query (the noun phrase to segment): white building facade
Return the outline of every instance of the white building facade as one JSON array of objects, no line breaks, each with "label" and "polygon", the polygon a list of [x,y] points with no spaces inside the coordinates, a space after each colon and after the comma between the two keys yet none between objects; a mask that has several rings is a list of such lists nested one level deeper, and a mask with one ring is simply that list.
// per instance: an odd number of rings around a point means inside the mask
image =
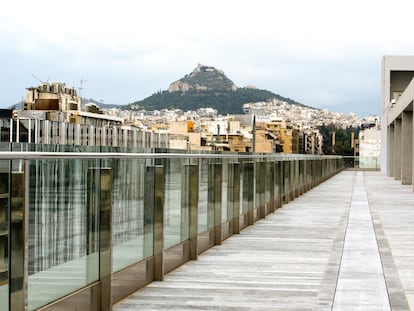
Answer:
[{"label": "white building facade", "polygon": [[413,178],[413,111],[414,89],[414,56],[384,56],[382,62],[382,97],[381,110],[382,114],[381,123],[381,138],[382,142],[381,153],[381,171],[397,180],[401,180],[402,184],[412,184]]}]

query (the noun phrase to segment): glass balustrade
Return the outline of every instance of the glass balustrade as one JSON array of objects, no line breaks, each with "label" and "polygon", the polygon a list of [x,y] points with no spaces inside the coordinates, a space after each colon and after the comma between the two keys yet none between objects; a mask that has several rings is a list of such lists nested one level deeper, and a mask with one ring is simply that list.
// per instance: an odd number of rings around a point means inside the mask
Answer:
[{"label": "glass balustrade", "polygon": [[170,248],[170,247],[180,243],[189,238],[189,218],[188,209],[184,208],[182,202],[183,199],[182,194],[183,188],[187,186],[182,184],[184,171],[183,159],[167,159],[165,167],[165,191],[164,214],[164,249]]},{"label": "glass balustrade", "polygon": [[0,310],[7,310],[9,301],[8,293],[9,289],[8,283],[9,275],[8,271],[9,269],[9,247],[8,249],[9,241],[9,165],[10,165],[9,161],[0,161]]},{"label": "glass balustrade", "polygon": [[222,167],[222,186],[221,195],[222,193],[221,207],[222,213],[221,218],[221,222],[224,223],[230,219],[228,213],[229,208],[228,203],[228,190],[229,182],[228,169],[229,159],[224,159],[221,161]]},{"label": "glass balustrade", "polygon": [[112,243],[113,249],[113,253],[112,271],[116,272],[133,264],[143,259],[147,256],[152,256],[152,229],[145,233],[144,193],[145,179],[145,159],[116,159],[112,161],[113,175],[113,219],[112,223],[113,233]]},{"label": "glass balustrade", "polygon": [[[21,305],[31,311],[52,303],[60,303],[61,298],[105,281],[110,286],[102,286],[99,295],[119,290],[123,285],[116,282],[112,283],[104,271],[109,271],[109,276],[124,272],[131,273],[131,283],[143,273],[141,284],[163,275],[163,263],[162,250],[169,250],[180,245],[180,251],[191,255],[181,257],[185,260],[194,255],[191,249],[195,247],[197,256],[197,235],[208,240],[201,251],[215,243],[221,243],[221,225],[229,223],[227,233],[232,235],[234,219],[245,227],[279,207],[281,198],[289,200],[342,169],[340,158],[311,158],[303,156],[300,163],[294,159],[257,157],[252,155],[193,155],[165,153],[161,155],[144,149],[148,153],[132,154],[137,149],[124,149],[108,147],[82,147],[17,143],[0,145],[0,151],[41,151],[28,159],[19,159],[10,154],[10,160],[0,160],[0,310],[7,310],[20,302],[17,298],[9,300],[12,282],[25,280],[16,292],[23,293]],[[198,193],[198,201],[190,201],[192,190]],[[156,228],[154,219],[162,219],[161,227]],[[161,254],[155,251],[156,245],[162,245]],[[190,172],[198,175],[198,179],[190,178]],[[86,156],[91,152],[102,152],[93,156]],[[114,152],[110,158],[103,155],[108,152]],[[9,266],[9,262],[17,268],[12,271]],[[28,138],[21,131],[22,140]],[[156,171],[163,176],[155,178]],[[160,215],[155,212],[161,206]],[[44,152],[53,152],[45,157]],[[190,181],[199,181],[193,186]],[[164,181],[161,186],[155,181]],[[192,220],[192,215],[196,215],[196,221]],[[164,252],[166,256],[175,252]],[[71,156],[71,152],[76,152],[76,156]],[[139,285],[132,285],[136,290]]]},{"label": "glass balustrade", "polygon": [[33,310],[85,286],[99,279],[99,184],[100,160],[63,159],[55,160],[35,160],[29,161],[27,169],[30,173],[29,184],[29,203],[28,260],[28,309]]},{"label": "glass balustrade", "polygon": [[206,231],[210,228],[209,223],[212,223],[208,221],[208,197],[209,165],[209,159],[199,159],[199,178],[198,201],[198,234]]}]

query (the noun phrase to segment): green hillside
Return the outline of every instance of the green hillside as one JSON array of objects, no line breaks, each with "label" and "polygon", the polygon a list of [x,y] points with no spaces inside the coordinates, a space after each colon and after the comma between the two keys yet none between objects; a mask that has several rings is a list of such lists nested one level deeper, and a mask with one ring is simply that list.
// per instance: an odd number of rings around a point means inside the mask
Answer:
[{"label": "green hillside", "polygon": [[204,66],[199,64],[192,72],[181,79],[172,83],[167,91],[160,91],[142,100],[137,101],[126,107],[126,109],[141,110],[145,110],[180,109],[186,111],[209,107],[216,109],[221,114],[238,114],[243,113],[242,105],[246,103],[265,101],[275,98],[292,104],[301,105],[292,100],[273,93],[269,91],[253,88],[238,88],[231,80],[227,78],[223,72],[212,67]]},{"label": "green hillside", "polygon": [[274,98],[285,101],[292,104],[299,104],[299,103],[266,90],[242,88],[239,88],[234,91],[228,91],[224,90],[220,91],[203,91],[191,90],[184,92],[171,92],[165,91],[154,94],[143,100],[135,102],[131,104],[131,109],[159,110],[164,109],[180,109],[185,111],[190,110],[195,110],[200,108],[211,107],[218,110],[219,113],[224,114],[238,114],[243,112],[242,105],[246,103],[265,101]]}]

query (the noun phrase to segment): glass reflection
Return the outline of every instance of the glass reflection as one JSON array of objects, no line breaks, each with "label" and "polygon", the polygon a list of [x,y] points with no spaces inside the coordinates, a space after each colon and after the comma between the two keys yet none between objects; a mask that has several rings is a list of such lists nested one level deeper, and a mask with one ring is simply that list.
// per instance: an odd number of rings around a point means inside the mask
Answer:
[{"label": "glass reflection", "polygon": [[198,199],[199,197],[198,208],[198,233],[206,232],[208,228],[207,221],[208,197],[208,171],[209,167],[207,159],[201,159],[199,163],[199,192]]},{"label": "glass reflection", "polygon": [[8,252],[9,230],[8,226],[9,218],[9,161],[0,161],[0,310],[7,310],[9,302],[8,297],[8,258],[9,250]]},{"label": "glass reflection", "polygon": [[221,203],[222,211],[222,215],[221,217],[222,223],[226,222],[228,219],[228,163],[229,163],[228,159],[222,159],[222,196],[221,200],[222,204]]},{"label": "glass reflection", "polygon": [[181,199],[182,177],[183,168],[181,159],[168,159],[166,163],[165,190],[164,217],[164,248],[166,249],[177,244],[186,239],[188,239],[188,230],[182,231],[182,217],[188,221],[188,214],[187,217],[183,213]]},{"label": "glass reflection", "polygon": [[99,279],[99,206],[98,202],[99,188],[99,160],[37,160],[30,162],[29,171],[30,175],[29,196],[30,205],[29,212],[28,253],[28,309],[33,310],[87,285]]},{"label": "glass reflection", "polygon": [[[145,245],[145,241],[152,241],[152,229],[148,232],[144,233],[144,188],[145,160],[130,159],[126,160],[115,160],[113,166],[113,268],[113,272],[118,271],[143,259],[147,255],[152,255],[152,245]],[[145,235],[151,235],[145,239]],[[148,248],[147,252],[144,248]]]}]

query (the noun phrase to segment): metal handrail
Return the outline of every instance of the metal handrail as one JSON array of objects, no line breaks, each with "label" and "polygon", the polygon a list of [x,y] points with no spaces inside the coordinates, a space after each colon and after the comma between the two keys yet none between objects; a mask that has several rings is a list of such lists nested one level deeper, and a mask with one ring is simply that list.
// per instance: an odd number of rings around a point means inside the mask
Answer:
[{"label": "metal handrail", "polygon": [[314,155],[268,154],[226,154],[218,153],[206,154],[176,153],[125,153],[103,152],[26,152],[18,151],[14,152],[6,151],[0,151],[0,160],[28,160],[51,159],[92,159],[101,158],[108,159],[112,158],[121,159],[127,159],[170,158],[206,158],[204,159],[213,158],[240,158],[244,159],[259,158],[286,160],[297,160],[301,159],[305,160],[314,159],[341,159],[341,156],[334,156],[326,155],[318,156]]}]

